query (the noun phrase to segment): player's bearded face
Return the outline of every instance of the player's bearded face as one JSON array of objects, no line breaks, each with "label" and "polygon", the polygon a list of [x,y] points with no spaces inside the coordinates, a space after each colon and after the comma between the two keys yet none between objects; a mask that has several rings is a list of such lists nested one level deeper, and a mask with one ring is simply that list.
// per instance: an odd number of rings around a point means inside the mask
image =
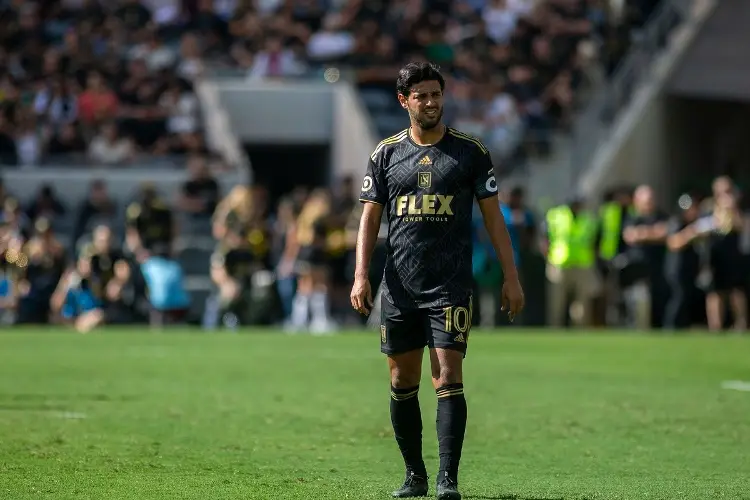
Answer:
[{"label": "player's bearded face", "polygon": [[418,125],[422,130],[428,130],[433,128],[440,124],[443,113],[443,94],[439,84],[436,80],[435,82],[425,82],[415,85],[412,89],[408,98],[403,98],[402,104],[406,107],[412,121]]}]

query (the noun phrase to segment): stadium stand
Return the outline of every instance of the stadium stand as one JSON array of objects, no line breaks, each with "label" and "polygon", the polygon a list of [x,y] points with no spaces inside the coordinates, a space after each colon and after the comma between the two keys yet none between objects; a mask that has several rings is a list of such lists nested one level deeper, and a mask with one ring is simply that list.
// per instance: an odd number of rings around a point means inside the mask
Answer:
[{"label": "stadium stand", "polygon": [[[565,129],[588,90],[613,72],[658,0],[477,0],[418,2],[235,0],[196,0],[99,2],[95,0],[39,1],[7,1],[0,9],[0,156],[8,186],[0,190],[3,220],[3,253],[14,251],[19,243],[34,240],[51,226],[58,246],[67,250],[66,269],[70,270],[83,249],[90,247],[92,231],[103,223],[112,230],[116,249],[123,241],[132,253],[126,228],[135,225],[145,194],[156,188],[158,202],[171,212],[178,228],[171,254],[184,273],[193,296],[192,319],[201,320],[205,298],[214,298],[219,279],[213,270],[219,260],[236,282],[247,284],[254,302],[269,305],[268,279],[276,282],[281,317],[290,313],[299,270],[293,241],[299,232],[316,232],[325,219],[326,247],[331,273],[330,308],[336,320],[348,322],[347,289],[358,206],[347,197],[354,179],[345,179],[348,188],[308,192],[300,189],[283,198],[279,207],[265,205],[262,186],[248,190],[252,213],[238,215],[243,227],[235,233],[250,242],[247,258],[253,261],[253,278],[244,282],[242,257],[231,253],[231,236],[216,234],[217,226],[234,224],[215,206],[232,197],[229,189],[238,182],[233,163],[208,148],[196,87],[206,73],[223,69],[246,74],[248,79],[285,79],[317,77],[333,66],[355,82],[380,137],[404,128],[407,120],[392,93],[397,70],[405,60],[428,59],[439,63],[448,77],[447,121],[481,138],[508,169],[530,154],[548,154],[551,134]],[[265,306],[250,315],[260,322],[268,321],[274,306]],[[212,311],[232,311],[233,306],[216,302]],[[213,314],[204,324],[217,324],[222,319]],[[318,220],[296,219],[314,211]],[[135,266],[142,259],[135,253],[129,257]]]}]

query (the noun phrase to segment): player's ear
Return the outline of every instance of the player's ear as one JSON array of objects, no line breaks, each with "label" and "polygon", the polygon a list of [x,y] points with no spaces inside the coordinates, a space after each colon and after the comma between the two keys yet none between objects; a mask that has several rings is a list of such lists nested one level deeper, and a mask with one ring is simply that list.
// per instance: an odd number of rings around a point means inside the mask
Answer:
[{"label": "player's ear", "polygon": [[402,108],[407,109],[408,109],[408,97],[398,92],[397,96]]}]

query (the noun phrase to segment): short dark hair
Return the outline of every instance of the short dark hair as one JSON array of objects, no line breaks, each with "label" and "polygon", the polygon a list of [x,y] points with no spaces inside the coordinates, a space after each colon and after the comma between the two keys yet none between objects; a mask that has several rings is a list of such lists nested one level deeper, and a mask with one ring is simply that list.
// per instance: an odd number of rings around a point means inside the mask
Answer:
[{"label": "short dark hair", "polygon": [[396,84],[397,92],[402,95],[409,96],[410,90],[412,86],[418,83],[426,81],[438,81],[442,91],[445,87],[445,80],[440,71],[438,66],[429,62],[412,62],[400,69]]}]

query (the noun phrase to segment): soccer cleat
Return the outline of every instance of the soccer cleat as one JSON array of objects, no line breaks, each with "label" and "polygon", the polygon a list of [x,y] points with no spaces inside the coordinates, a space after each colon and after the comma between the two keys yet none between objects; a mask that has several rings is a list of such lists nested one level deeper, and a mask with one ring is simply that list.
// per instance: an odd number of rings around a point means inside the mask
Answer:
[{"label": "soccer cleat", "polygon": [[461,495],[458,491],[457,486],[457,482],[449,477],[445,477],[437,483],[437,493],[436,500],[461,500]]},{"label": "soccer cleat", "polygon": [[392,498],[405,498],[426,497],[428,493],[428,488],[427,477],[425,476],[418,475],[411,471],[407,471],[406,479],[402,487],[392,493]]}]

